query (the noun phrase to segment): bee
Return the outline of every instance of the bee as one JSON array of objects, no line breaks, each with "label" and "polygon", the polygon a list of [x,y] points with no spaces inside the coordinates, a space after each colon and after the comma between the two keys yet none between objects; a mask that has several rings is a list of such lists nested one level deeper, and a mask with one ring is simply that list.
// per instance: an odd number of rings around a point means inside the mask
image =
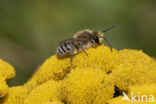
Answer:
[{"label": "bee", "polygon": [[82,30],[76,33],[72,38],[65,40],[61,41],[58,45],[57,49],[56,50],[56,54],[58,58],[62,58],[68,56],[70,56],[70,64],[72,64],[73,60],[73,56],[78,53],[82,51],[83,52],[88,56],[88,55],[85,50],[86,49],[90,47],[94,47],[95,48],[100,45],[102,44],[103,40],[105,40],[109,46],[112,53],[112,47],[110,43],[108,41],[104,36],[103,34],[107,31],[113,28],[115,28],[115,26],[111,26],[113,27],[110,27],[103,31],[99,31],[87,29]]}]

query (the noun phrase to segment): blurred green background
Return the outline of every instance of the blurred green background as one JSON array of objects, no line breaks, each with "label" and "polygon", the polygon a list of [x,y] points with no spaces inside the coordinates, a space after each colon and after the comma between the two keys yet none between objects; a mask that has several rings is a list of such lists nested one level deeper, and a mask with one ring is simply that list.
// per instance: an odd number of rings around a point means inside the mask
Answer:
[{"label": "blurred green background", "polygon": [[108,39],[114,48],[118,49],[129,48],[142,50],[146,53],[153,57],[156,57],[156,0],[0,0],[0,57],[9,62],[15,67],[17,73],[16,77],[12,80],[10,85],[16,85],[23,84],[42,63],[44,60],[55,53],[56,46],[59,41],[72,37],[74,33],[82,29],[88,28],[90,29],[103,30],[113,25],[117,25],[117,28],[110,31],[105,34]]}]

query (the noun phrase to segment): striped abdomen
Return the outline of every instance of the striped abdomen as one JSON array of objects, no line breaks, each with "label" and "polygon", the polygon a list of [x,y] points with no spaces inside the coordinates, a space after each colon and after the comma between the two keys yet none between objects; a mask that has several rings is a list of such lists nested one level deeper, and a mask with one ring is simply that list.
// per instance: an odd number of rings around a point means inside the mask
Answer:
[{"label": "striped abdomen", "polygon": [[57,48],[56,53],[58,57],[63,57],[67,55],[70,55],[71,53],[74,54],[78,53],[78,52],[88,48],[92,45],[91,44],[88,40],[89,39],[81,38],[70,38],[72,39],[65,40],[59,43],[59,46]]},{"label": "striped abdomen", "polygon": [[57,47],[56,54],[58,57],[62,57],[68,55],[70,52],[72,48],[73,43],[72,40],[68,40],[60,42],[59,46]]}]

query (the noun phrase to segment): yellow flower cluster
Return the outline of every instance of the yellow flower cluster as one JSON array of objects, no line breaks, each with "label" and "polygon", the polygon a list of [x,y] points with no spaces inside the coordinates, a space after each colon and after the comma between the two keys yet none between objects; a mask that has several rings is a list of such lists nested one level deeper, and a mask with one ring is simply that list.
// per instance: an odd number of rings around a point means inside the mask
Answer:
[{"label": "yellow flower cluster", "polygon": [[53,81],[47,81],[47,82],[40,85],[35,88],[30,92],[28,97],[25,98],[24,103],[25,104],[36,104],[43,103],[47,101],[59,101],[61,97],[60,96],[60,86],[59,82]]},{"label": "yellow flower cluster", "polygon": [[0,60],[0,98],[3,97],[8,93],[9,89],[8,84],[7,86],[7,81],[8,81],[14,77],[15,76],[15,72],[13,67],[9,64],[1,59]]},{"label": "yellow flower cluster", "polygon": [[18,87],[13,87],[9,88],[9,91],[7,95],[5,95],[7,96],[3,98],[0,104],[23,104],[24,98],[28,95],[28,91],[25,87],[21,86],[16,86]]},{"label": "yellow flower cluster", "polygon": [[156,83],[156,61],[145,54],[141,51],[133,50],[124,49],[126,50],[123,50],[119,51],[119,54],[121,58],[121,60],[124,60],[122,64],[121,64],[115,68],[114,69],[110,75],[111,77],[112,75],[115,85],[121,90],[127,92],[129,86],[135,85],[138,84],[152,83]]},{"label": "yellow flower cluster", "polygon": [[43,64],[38,70],[32,77],[25,85],[27,87],[31,90],[32,89],[38,85],[45,82],[49,80],[60,80],[64,79],[64,78],[69,72],[77,67],[84,69],[84,68],[88,68],[99,69],[107,73],[111,72],[115,67],[122,63],[118,54],[118,50],[117,52],[114,48],[113,51],[114,52],[111,52],[109,47],[101,46],[99,46],[99,47],[95,49],[96,48],[91,48],[88,50],[86,50],[89,56],[87,56],[83,53],[79,53],[78,55],[75,55],[72,66],[70,66],[70,57],[62,59],[58,59],[56,55],[53,56],[46,60]]},{"label": "yellow flower cluster", "polygon": [[40,104],[64,104],[64,103],[57,101],[49,101],[42,103],[37,103]]},{"label": "yellow flower cluster", "polygon": [[[0,103],[5,104],[131,104],[127,101],[122,101],[123,96],[120,93],[125,92],[129,97],[131,92],[137,93],[139,90],[140,94],[154,94],[156,97],[156,60],[151,58],[147,55],[141,51],[135,50],[126,49],[122,50],[115,50],[114,48],[112,53],[109,47],[102,45],[96,48],[90,48],[87,50],[88,56],[81,52],[74,56],[73,63],[74,64],[70,65],[70,57],[62,59],[58,59],[56,55],[52,56],[45,61],[34,74],[23,86],[19,86],[8,88],[7,87],[8,91],[4,91],[4,87],[0,87],[3,91],[0,90],[0,95],[3,95],[1,99],[0,98]],[[11,77],[4,78],[0,76],[0,84],[7,85],[5,81]],[[6,69],[12,69],[10,68],[2,68],[1,70],[5,70],[6,75],[10,75]],[[5,92],[5,97],[3,92]],[[118,91],[115,89],[118,88]]]},{"label": "yellow flower cluster", "polygon": [[153,103],[151,99],[151,102],[148,101],[149,98],[152,98],[151,95],[155,97],[156,95],[156,83],[152,83],[154,84],[148,84],[138,85],[130,86],[128,89],[128,93],[127,93],[129,98],[131,98],[131,93],[133,93],[133,95],[137,95],[136,97],[136,101],[133,101],[133,103],[132,102],[131,100],[131,102],[126,100],[122,100],[123,98],[123,96],[120,96],[109,100],[108,103],[109,104],[151,104],[156,104],[155,100]]},{"label": "yellow flower cluster", "polygon": [[107,100],[113,97],[114,91],[114,85],[112,80],[107,78],[109,77],[108,76],[104,71],[91,68],[76,68],[76,69],[71,71],[69,75],[66,76],[68,77],[63,80],[62,88],[63,100],[68,104],[102,104],[106,103]]}]

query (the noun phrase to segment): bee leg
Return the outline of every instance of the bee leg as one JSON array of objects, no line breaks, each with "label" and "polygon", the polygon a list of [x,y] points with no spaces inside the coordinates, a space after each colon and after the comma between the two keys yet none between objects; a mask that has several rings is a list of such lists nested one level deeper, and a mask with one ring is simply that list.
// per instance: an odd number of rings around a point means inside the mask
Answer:
[{"label": "bee leg", "polygon": [[87,52],[84,50],[82,46],[81,47],[82,51],[88,56]]},{"label": "bee leg", "polygon": [[73,58],[73,54],[75,45],[74,47],[74,44],[71,48],[70,55],[70,64],[72,64]]},{"label": "bee leg", "polygon": [[88,55],[84,49],[82,47],[82,51],[88,56]]}]

